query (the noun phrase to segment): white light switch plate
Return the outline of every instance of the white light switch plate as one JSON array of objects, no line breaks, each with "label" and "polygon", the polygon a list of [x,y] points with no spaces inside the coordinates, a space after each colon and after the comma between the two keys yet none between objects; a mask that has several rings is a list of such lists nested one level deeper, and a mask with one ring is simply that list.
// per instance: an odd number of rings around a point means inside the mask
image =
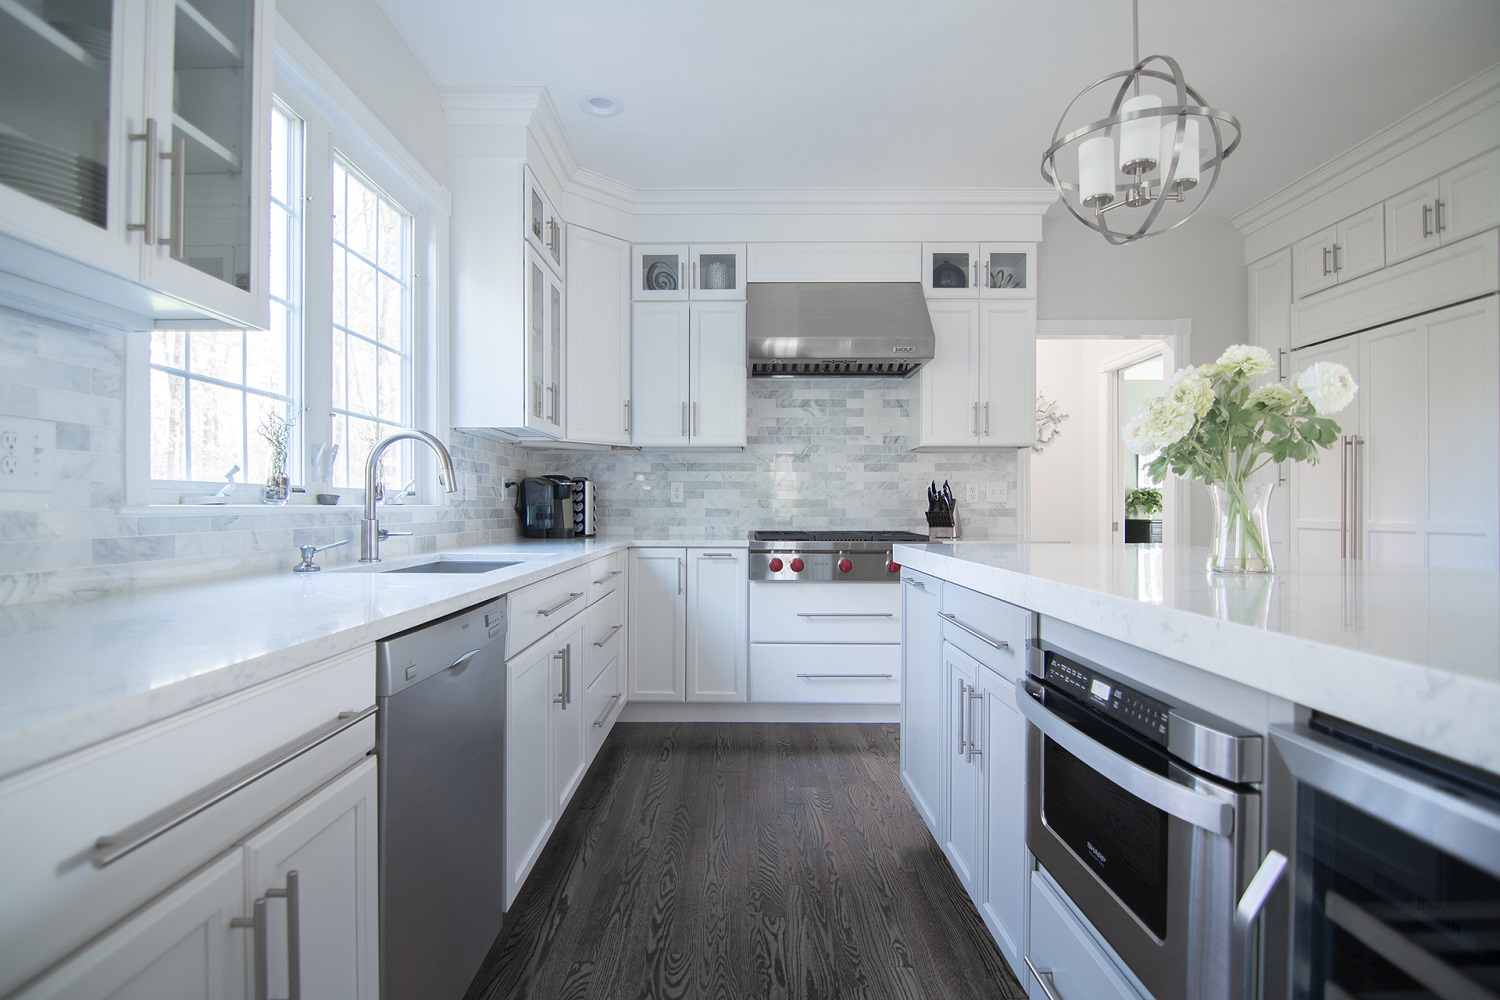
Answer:
[{"label": "white light switch plate", "polygon": [[0,415],[0,491],[20,491],[49,492],[54,488],[56,475],[56,426],[53,422],[24,419]]},{"label": "white light switch plate", "polygon": [[988,488],[987,502],[1004,505],[1010,503],[1010,483],[1002,481],[994,481],[987,484]]}]

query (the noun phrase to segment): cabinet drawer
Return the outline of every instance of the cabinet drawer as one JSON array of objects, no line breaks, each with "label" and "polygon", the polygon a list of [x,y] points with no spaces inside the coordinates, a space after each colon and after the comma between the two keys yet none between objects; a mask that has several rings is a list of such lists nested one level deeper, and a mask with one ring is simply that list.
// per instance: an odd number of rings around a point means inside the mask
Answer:
[{"label": "cabinet drawer", "polygon": [[506,655],[510,657],[522,652],[546,634],[569,620],[586,606],[590,566],[580,566],[512,593],[509,598],[508,619],[509,626]]},{"label": "cabinet drawer", "polygon": [[[303,669],[13,777],[0,786],[0,857],[4,857],[4,893],[0,895],[0,996],[55,962],[211,859],[371,750],[376,726],[373,714],[173,826],[171,822],[208,800],[208,793],[251,764],[269,763],[346,712],[358,712],[374,705],[375,651],[368,647]],[[141,845],[113,860],[96,848],[97,840],[113,834],[120,846]]]},{"label": "cabinet drawer", "polygon": [[900,700],[901,651],[899,645],[869,645],[851,644],[838,646],[752,643],[750,654],[750,701],[765,703],[809,703],[898,704]]},{"label": "cabinet drawer", "polygon": [[[1038,973],[1047,977],[1052,991],[1067,1000],[1141,1000],[1141,994],[1132,986],[1040,872],[1032,874],[1031,893],[1029,961]],[[1034,981],[1030,985],[1031,1000],[1044,1000],[1047,995],[1040,984]]]},{"label": "cabinet drawer", "polygon": [[1035,632],[1032,613],[1003,601],[950,584],[943,588],[942,615],[943,638],[973,656],[989,669],[1012,681],[1024,673],[1027,641]]},{"label": "cabinet drawer", "polygon": [[622,647],[625,617],[623,593],[616,591],[588,608],[585,619],[584,660],[586,667],[585,684],[592,684],[612,658],[617,658]]},{"label": "cabinet drawer", "polygon": [[588,758],[592,760],[613,726],[625,703],[625,692],[619,652],[619,643],[617,639],[610,644],[613,648],[598,676],[589,687],[584,698],[584,716],[588,723]]},{"label": "cabinet drawer", "polygon": [[586,567],[588,584],[587,599],[590,606],[603,597],[618,591],[624,578],[625,566],[625,551],[618,551],[590,563]]},{"label": "cabinet drawer", "polygon": [[890,583],[751,583],[750,639],[756,642],[828,643],[899,643],[901,636],[901,587],[894,580]]}]

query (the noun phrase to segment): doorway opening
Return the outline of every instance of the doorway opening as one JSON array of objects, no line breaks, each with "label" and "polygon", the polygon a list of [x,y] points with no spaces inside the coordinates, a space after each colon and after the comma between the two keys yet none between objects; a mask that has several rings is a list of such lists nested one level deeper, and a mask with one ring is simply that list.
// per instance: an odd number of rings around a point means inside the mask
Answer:
[{"label": "doorway opening", "polygon": [[[1118,546],[1125,544],[1127,527],[1134,542],[1142,530],[1167,548],[1190,538],[1189,493],[1182,482],[1172,477],[1159,484],[1150,482],[1144,468],[1153,456],[1136,456],[1122,443],[1121,428],[1146,400],[1160,393],[1165,379],[1188,359],[1189,320],[1167,321],[1042,321],[1038,323],[1037,377],[1040,440],[1021,460],[1021,474],[1028,501],[1023,516],[1023,537],[1031,541]],[[1134,489],[1161,489],[1161,509],[1141,518],[1146,524],[1127,525],[1126,497]]]}]

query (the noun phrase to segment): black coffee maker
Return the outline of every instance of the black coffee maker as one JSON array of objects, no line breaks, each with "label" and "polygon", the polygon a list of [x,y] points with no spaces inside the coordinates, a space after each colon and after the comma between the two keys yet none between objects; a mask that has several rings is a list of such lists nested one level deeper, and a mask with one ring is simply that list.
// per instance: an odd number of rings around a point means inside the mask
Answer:
[{"label": "black coffee maker", "polygon": [[515,509],[520,520],[520,530],[523,537],[546,538],[573,538],[575,534],[573,495],[573,479],[561,476],[526,477],[519,482]]}]

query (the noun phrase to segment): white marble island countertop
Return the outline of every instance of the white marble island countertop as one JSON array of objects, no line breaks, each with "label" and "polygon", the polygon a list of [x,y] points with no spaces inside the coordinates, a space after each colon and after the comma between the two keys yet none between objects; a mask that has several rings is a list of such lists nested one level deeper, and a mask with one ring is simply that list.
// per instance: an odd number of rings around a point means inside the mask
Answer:
[{"label": "white marble island countertop", "polygon": [[629,543],[618,541],[527,541],[439,552],[385,562],[386,569],[448,557],[520,560],[516,566],[479,574],[421,574],[372,572],[358,564],[300,575],[288,572],[225,579],[189,586],[158,588],[80,601],[59,601],[0,608],[0,686],[0,777],[89,745],[514,590]]},{"label": "white marble island countertop", "polygon": [[1182,548],[1170,553],[1158,545],[1111,546],[963,541],[897,546],[899,563],[1321,711],[1500,774],[1500,574],[1357,562],[1323,571],[1280,572],[1270,577],[1234,577],[1207,573],[1205,548]]}]

